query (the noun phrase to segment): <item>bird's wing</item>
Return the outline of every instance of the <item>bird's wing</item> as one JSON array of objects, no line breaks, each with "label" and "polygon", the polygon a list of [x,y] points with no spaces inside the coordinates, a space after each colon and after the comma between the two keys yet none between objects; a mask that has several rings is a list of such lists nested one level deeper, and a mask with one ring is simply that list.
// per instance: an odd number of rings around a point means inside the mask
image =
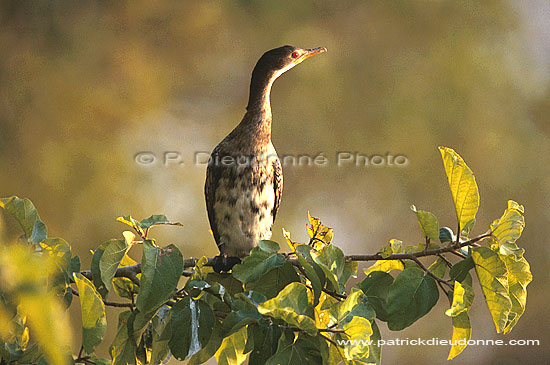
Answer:
[{"label": "bird's wing", "polygon": [[[219,240],[220,238],[216,223],[214,207],[216,190],[217,185],[222,173],[222,168],[215,163],[209,163],[207,168],[205,186],[205,196],[207,211],[211,229],[216,243],[219,248]],[[218,148],[216,147],[212,152],[211,156],[211,160],[215,160],[214,158],[218,153]]]},{"label": "bird's wing", "polygon": [[275,196],[273,208],[272,213],[273,219],[273,223],[274,221],[279,207],[282,194],[283,184],[283,177],[281,164],[279,159],[277,157],[273,163],[274,173],[274,188]]}]

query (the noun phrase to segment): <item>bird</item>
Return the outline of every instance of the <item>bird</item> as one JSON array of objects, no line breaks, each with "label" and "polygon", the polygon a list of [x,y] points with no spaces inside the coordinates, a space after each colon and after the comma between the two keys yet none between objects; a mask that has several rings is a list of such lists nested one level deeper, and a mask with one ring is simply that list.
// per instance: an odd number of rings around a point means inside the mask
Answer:
[{"label": "bird", "polygon": [[214,258],[212,265],[216,272],[227,272],[244,257],[248,256],[259,240],[267,240],[271,238],[273,224],[276,217],[281,199],[283,184],[283,176],[281,164],[271,140],[272,117],[270,99],[270,91],[275,80],[284,73],[308,58],[327,51],[325,47],[306,49],[286,45],[265,52],[257,62],[253,70],[250,85],[249,98],[245,114],[241,121],[213,150],[208,161],[204,193],[210,226],[220,254]]}]

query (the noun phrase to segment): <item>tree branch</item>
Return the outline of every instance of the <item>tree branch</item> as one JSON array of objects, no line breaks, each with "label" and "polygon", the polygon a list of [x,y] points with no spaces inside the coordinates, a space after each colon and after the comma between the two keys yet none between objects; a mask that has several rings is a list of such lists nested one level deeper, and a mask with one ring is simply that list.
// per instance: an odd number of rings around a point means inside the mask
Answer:
[{"label": "tree branch", "polygon": [[[462,247],[474,245],[475,243],[491,236],[491,231],[481,235],[463,242],[456,243],[436,249],[419,251],[410,253],[398,253],[383,257],[380,253],[361,255],[351,255],[345,256],[345,261],[366,261],[389,260],[411,260],[417,262],[419,257],[438,256],[444,253],[450,253],[464,257],[457,250]],[[115,273],[115,277],[125,277],[131,280],[134,284],[139,285],[139,280],[136,275],[141,273],[141,264],[119,267]],[[184,259],[183,264],[184,268],[194,267],[199,259],[195,258]],[[92,275],[90,270],[87,270],[79,272],[84,276],[92,281]],[[203,266],[212,266],[214,258],[209,258]],[[192,271],[183,271],[181,276],[187,276],[192,275]],[[297,265],[298,259],[286,259],[292,264]],[[425,270],[431,276],[436,276],[429,273]],[[332,295],[335,293],[328,293],[327,294]]]},{"label": "tree branch", "polygon": [[[106,301],[102,299],[105,306],[118,307],[134,308],[134,304],[130,303],[123,303]],[[79,296],[79,295],[78,291],[71,287],[71,291],[73,295]]]}]

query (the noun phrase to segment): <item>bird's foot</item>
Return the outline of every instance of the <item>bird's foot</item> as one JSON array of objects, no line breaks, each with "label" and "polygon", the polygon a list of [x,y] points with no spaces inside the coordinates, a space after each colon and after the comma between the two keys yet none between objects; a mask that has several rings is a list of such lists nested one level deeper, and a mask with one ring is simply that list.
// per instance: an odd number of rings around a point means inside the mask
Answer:
[{"label": "bird's foot", "polygon": [[220,255],[215,257],[214,256],[212,263],[213,270],[218,273],[224,272],[228,272],[232,269],[234,265],[239,264],[241,263],[241,259],[238,257],[229,257]]}]

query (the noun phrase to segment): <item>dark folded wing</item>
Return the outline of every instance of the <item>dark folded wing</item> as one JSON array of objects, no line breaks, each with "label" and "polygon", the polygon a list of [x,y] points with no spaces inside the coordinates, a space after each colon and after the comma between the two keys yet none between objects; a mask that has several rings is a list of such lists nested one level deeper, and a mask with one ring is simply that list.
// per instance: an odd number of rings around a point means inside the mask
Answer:
[{"label": "dark folded wing", "polygon": [[[215,163],[209,163],[207,168],[205,186],[205,196],[207,211],[211,229],[218,248],[220,243],[219,241],[220,237],[216,224],[214,208],[214,204],[216,200],[216,189],[222,174],[222,168]],[[218,153],[217,148],[215,148],[212,153],[210,161],[214,161]]]}]

